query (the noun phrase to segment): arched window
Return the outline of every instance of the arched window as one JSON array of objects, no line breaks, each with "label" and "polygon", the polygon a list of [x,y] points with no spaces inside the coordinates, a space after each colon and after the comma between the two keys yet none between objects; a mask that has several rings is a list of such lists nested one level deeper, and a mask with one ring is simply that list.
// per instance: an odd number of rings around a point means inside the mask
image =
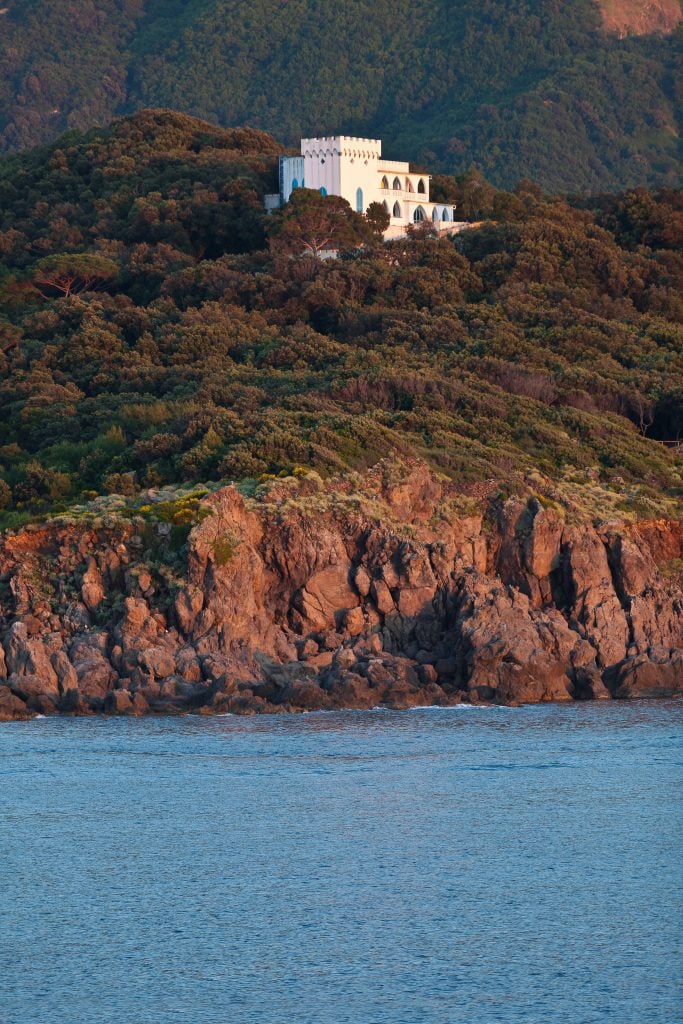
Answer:
[{"label": "arched window", "polygon": [[389,214],[390,210],[389,211],[389,206],[386,200],[384,200],[382,205],[386,213]]},{"label": "arched window", "polygon": [[414,189],[412,183],[409,178],[406,178],[406,191],[410,192],[414,192]]},{"label": "arched window", "polygon": [[356,212],[363,214],[364,210],[363,189],[359,187],[356,192]]},{"label": "arched window", "polygon": [[400,179],[397,177],[395,177],[393,183],[393,189],[396,190],[400,191],[402,188]]},{"label": "arched window", "polygon": [[327,190],[323,185],[319,190],[321,195],[323,196],[327,196]]},{"label": "arched window", "polygon": [[425,213],[424,209],[419,205],[415,210],[413,215],[413,219],[416,223],[424,221],[425,217]]},{"label": "arched window", "polygon": [[389,184],[387,176],[383,176],[381,180],[380,188],[383,190],[388,190],[389,188]]},{"label": "arched window", "polygon": [[449,211],[447,207],[445,207],[443,211],[442,218],[443,221],[450,221],[451,217]]},{"label": "arched window", "polygon": [[425,184],[423,179],[421,178],[418,183],[417,190],[417,192],[421,194],[425,194],[426,192]]},{"label": "arched window", "polygon": [[292,181],[292,190],[297,189],[299,186],[298,180],[299,179],[295,178]]},{"label": "arched window", "polygon": [[393,205],[393,211],[392,215],[396,218],[401,218],[402,214],[401,207],[398,201]]},{"label": "arched window", "polygon": [[432,220],[434,221],[438,221],[439,219],[439,213],[437,207],[434,207],[432,215]]}]

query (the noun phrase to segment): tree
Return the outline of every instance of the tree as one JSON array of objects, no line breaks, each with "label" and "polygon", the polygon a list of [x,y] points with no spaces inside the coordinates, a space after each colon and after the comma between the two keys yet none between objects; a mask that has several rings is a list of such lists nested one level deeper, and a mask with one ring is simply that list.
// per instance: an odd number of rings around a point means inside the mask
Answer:
[{"label": "tree", "polygon": [[371,228],[363,216],[353,211],[347,201],[337,196],[322,196],[319,192],[309,189],[296,189],[282,211],[274,215],[270,227],[271,249],[283,249],[291,254],[316,256],[326,249],[347,249],[357,247],[369,241],[371,237]]},{"label": "tree", "polygon": [[56,291],[66,297],[101,288],[110,283],[118,276],[118,266],[112,259],[93,253],[76,254],[72,253],[63,253],[43,258],[36,263],[31,271],[30,278],[33,288],[45,299],[52,298],[51,291]]},{"label": "tree", "polygon": [[7,354],[11,350],[18,347],[22,336],[22,330],[5,319],[0,319],[0,352]]},{"label": "tree", "polygon": [[12,491],[6,481],[0,478],[0,510],[4,510],[10,506],[12,502]]},{"label": "tree", "polygon": [[493,202],[496,191],[486,180],[478,169],[471,167],[465,174],[457,177],[458,194],[457,203],[459,215],[466,220],[475,221],[490,216],[492,211]]},{"label": "tree", "polygon": [[389,226],[390,222],[390,216],[383,204],[376,202],[372,202],[366,212],[366,219],[371,229],[376,236],[381,237]]}]

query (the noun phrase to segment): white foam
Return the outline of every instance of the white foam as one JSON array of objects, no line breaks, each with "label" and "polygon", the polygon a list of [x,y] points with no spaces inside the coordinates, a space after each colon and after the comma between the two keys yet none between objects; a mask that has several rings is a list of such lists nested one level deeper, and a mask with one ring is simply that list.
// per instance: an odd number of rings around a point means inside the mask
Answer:
[{"label": "white foam", "polygon": [[507,705],[487,704],[478,704],[461,703],[453,705],[426,705],[416,706],[406,709],[412,711],[422,710],[435,711],[483,710],[494,710],[501,709],[514,710]]}]

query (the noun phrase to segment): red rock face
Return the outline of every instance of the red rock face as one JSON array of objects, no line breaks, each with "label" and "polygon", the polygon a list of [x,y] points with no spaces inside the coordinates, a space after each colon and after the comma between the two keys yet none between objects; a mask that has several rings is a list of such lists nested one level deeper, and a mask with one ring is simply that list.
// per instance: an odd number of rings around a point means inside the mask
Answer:
[{"label": "red rock face", "polygon": [[7,535],[0,545],[0,576],[5,583],[0,606],[0,718],[4,720],[40,713],[108,714],[258,712],[491,701],[505,703],[669,696],[683,692],[680,591],[657,567],[682,557],[682,524],[662,521],[637,525],[565,526],[561,512],[545,508],[535,498],[490,505],[487,516],[449,514],[455,489],[416,464],[393,483],[380,468],[333,496],[304,480],[295,496],[276,485],[263,501],[246,503],[234,487],[221,489],[206,500],[209,513],[189,536],[186,573],[170,585],[156,547],[153,561],[134,525],[122,521],[106,530],[52,525]]},{"label": "red rock face", "polygon": [[644,35],[656,33],[669,34],[675,31],[683,16],[680,0],[598,0],[605,30],[622,38],[629,35]]}]

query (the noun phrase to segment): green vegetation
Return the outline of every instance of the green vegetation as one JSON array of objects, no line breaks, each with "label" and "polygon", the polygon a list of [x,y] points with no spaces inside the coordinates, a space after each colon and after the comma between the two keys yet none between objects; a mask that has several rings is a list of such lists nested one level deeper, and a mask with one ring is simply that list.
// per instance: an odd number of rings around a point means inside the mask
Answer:
[{"label": "green vegetation", "polygon": [[227,565],[229,561],[233,558],[239,545],[239,539],[231,535],[226,535],[216,539],[213,544],[213,549],[215,564],[220,567]]},{"label": "green vegetation", "polygon": [[[598,515],[659,514],[681,488],[680,461],[670,441],[682,437],[683,308],[681,301],[683,214],[680,192],[643,190],[568,203],[524,182],[513,192],[499,192],[475,174],[434,183],[483,224],[450,240],[430,238],[428,228],[403,241],[382,245],[369,223],[338,200],[304,191],[284,213],[267,219],[259,196],[272,187],[279,147],[270,136],[247,130],[216,129],[180,114],[143,112],[106,129],[70,134],[48,147],[0,162],[0,525],[11,526],[39,513],[64,511],[75,502],[107,508],[113,502],[183,532],[197,519],[199,494],[171,496],[144,512],[140,490],[251,478],[245,492],[273,484],[272,477],[361,470],[386,456],[419,456],[467,488],[492,479],[514,489],[515,481],[538,474],[550,485],[533,491],[561,504],[572,492]],[[320,261],[304,243],[322,221],[345,250],[337,260]],[[76,289],[35,286],[45,267],[78,270]]]},{"label": "green vegetation", "polygon": [[71,0],[67,7],[52,0],[12,0],[0,18],[0,148],[15,150],[47,142],[66,129],[86,129],[142,107],[172,107],[226,126],[257,124],[293,144],[303,135],[338,131],[383,137],[387,155],[421,160],[448,173],[463,173],[473,163],[498,186],[511,187],[522,177],[532,177],[548,189],[576,190],[676,184],[678,169],[676,61],[680,35],[621,39],[604,33],[597,0],[375,0],[287,0]]}]

